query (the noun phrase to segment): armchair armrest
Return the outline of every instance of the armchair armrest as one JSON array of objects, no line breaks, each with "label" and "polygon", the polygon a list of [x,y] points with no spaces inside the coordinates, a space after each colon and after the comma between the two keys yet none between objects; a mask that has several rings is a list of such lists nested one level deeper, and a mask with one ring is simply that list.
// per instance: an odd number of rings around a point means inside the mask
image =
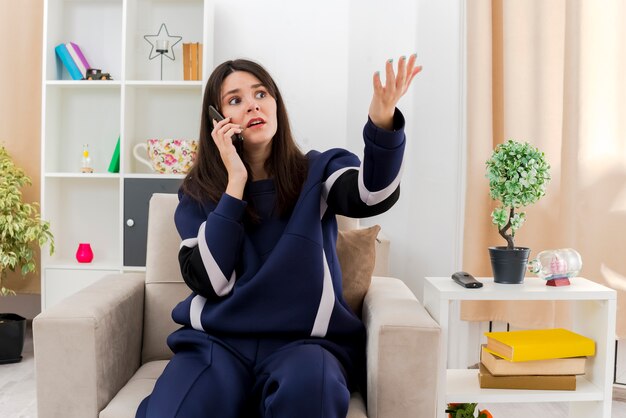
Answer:
[{"label": "armchair armrest", "polygon": [[108,275],[40,314],[33,321],[33,332],[39,417],[95,418],[140,366],[144,295],[144,273]]},{"label": "armchair armrest", "polygon": [[405,284],[398,279],[387,277],[373,277],[369,290],[365,297],[362,316],[367,330],[367,390],[368,418],[378,418],[433,417],[436,413],[437,388],[440,328]]}]

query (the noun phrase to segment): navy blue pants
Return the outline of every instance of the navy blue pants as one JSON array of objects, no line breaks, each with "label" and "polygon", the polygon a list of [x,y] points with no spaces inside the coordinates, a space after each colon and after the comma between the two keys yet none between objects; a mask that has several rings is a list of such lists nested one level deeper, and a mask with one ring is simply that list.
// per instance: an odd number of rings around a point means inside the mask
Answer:
[{"label": "navy blue pants", "polygon": [[138,409],[136,418],[248,418],[252,417],[275,418],[346,418],[350,395],[345,371],[337,357],[326,348],[310,340],[302,341],[270,340],[266,339],[216,338],[202,332],[186,328],[175,332],[167,340],[175,354],[157,381],[152,394],[143,400]]}]

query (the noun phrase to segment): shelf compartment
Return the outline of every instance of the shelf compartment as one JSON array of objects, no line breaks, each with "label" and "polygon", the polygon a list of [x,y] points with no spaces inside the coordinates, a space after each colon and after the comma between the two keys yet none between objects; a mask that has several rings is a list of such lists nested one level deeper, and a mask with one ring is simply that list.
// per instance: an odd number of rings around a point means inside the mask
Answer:
[{"label": "shelf compartment", "polygon": [[140,80],[128,80],[125,84],[129,86],[140,87],[154,87],[156,88],[161,87],[165,88],[172,87],[184,88],[195,89],[202,89],[202,81],[168,81]]},{"label": "shelf compartment", "polygon": [[99,179],[111,179],[115,178],[119,179],[120,175],[116,173],[75,173],[53,172],[44,173],[46,178],[64,178],[85,179],[85,180],[98,178]]},{"label": "shelf compartment", "polygon": [[132,173],[124,174],[124,178],[139,179],[167,180],[172,179],[184,179],[185,175],[183,174],[160,174],[156,173],[150,174]]},{"label": "shelf compartment", "polygon": [[[613,377],[613,368],[616,307],[616,291],[581,277],[570,278],[571,286],[556,288],[548,286],[540,279],[526,279],[523,285],[495,284],[492,278],[478,278],[483,284],[482,288],[469,291],[457,285],[447,277],[426,277],[424,284],[423,303],[429,313],[441,327],[440,357],[439,361],[440,373],[438,384],[437,417],[445,418],[445,404],[452,402],[480,402],[489,403],[518,402],[569,402],[569,416],[579,418],[590,416],[610,417],[611,401],[611,384]],[[537,300],[570,301],[572,317],[569,329],[593,339],[596,343],[596,353],[586,361],[585,376],[577,376],[577,391],[567,391],[480,389],[476,370],[460,369],[454,365],[463,363],[450,356],[450,321],[460,321],[457,303],[466,300],[499,300],[508,301]]]},{"label": "shelf compartment", "polygon": [[122,32],[123,0],[49,0],[47,4],[46,17],[47,42],[44,46],[46,50],[46,80],[72,80],[61,62],[56,56],[54,49],[60,43],[75,42],[80,48],[91,67],[100,69],[106,73],[110,73],[113,79],[121,80],[121,62]]},{"label": "shelf compartment", "polygon": [[119,265],[98,262],[84,263],[78,263],[75,259],[69,260],[60,260],[54,263],[50,263],[46,265],[46,270],[58,270],[81,271],[102,270],[119,272],[120,270]]},{"label": "shelf compartment", "polygon": [[52,85],[47,89],[44,127],[46,138],[44,153],[45,172],[74,173],[80,174],[82,160],[83,144],[88,144],[92,167],[96,173],[106,173],[120,133],[120,111],[121,89],[118,85],[105,86],[108,88],[95,88],[91,86],[66,86]]},{"label": "shelf compartment", "polygon": [[463,403],[467,402],[494,403],[548,402],[568,402],[603,401],[603,394],[601,390],[583,376],[577,376],[577,389],[573,391],[553,390],[529,390],[507,389],[486,389],[480,388],[476,369],[447,369],[447,386],[446,403]]},{"label": "shelf compartment", "polygon": [[119,225],[120,213],[120,181],[116,178],[96,178],[90,179],[62,178],[46,178],[44,182],[45,190],[42,205],[42,218],[50,222],[50,226],[55,238],[55,252],[51,257],[46,251],[42,251],[42,257],[45,256],[43,265],[67,265],[84,266],[76,261],[75,254],[79,243],[90,243],[94,254],[94,265],[103,264],[112,266],[121,265],[120,230],[112,226]]},{"label": "shelf compartment", "polygon": [[[204,0],[180,0],[176,1],[152,0],[138,0],[128,3],[126,49],[126,79],[133,80],[161,80],[161,57],[157,57],[150,60],[151,46],[145,39],[144,35],[154,35],[158,33],[162,23],[166,24],[167,30],[171,36],[181,36],[182,38],[173,48],[174,61],[163,56],[163,80],[183,80],[183,43],[198,42],[203,43]],[[167,36],[164,28],[160,34],[165,40]],[[203,58],[206,63],[208,58],[203,53]],[[175,40],[170,40],[170,48]]]},{"label": "shelf compartment", "polygon": [[78,80],[47,80],[46,85],[50,88],[79,88],[96,89],[105,88],[115,88],[119,89],[122,83],[120,81],[112,80],[104,81],[98,80],[94,81]]},{"label": "shelf compartment", "polygon": [[[126,87],[125,98],[124,141],[122,141],[122,172],[129,174],[156,174],[153,170],[137,160],[133,154],[133,148],[138,144],[154,138],[187,139],[197,139],[199,134],[202,99],[202,92],[200,88],[189,88],[185,86],[161,86],[135,85]],[[141,156],[148,160],[147,155],[144,150],[139,150]]]}]

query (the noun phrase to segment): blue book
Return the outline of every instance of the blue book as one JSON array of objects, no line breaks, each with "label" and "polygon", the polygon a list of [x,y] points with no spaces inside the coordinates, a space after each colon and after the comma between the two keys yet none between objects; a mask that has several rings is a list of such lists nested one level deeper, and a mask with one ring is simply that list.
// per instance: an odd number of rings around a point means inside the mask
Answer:
[{"label": "blue book", "polygon": [[61,60],[65,67],[69,73],[73,80],[82,80],[83,76],[74,61],[67,49],[67,48],[64,44],[60,44],[54,48],[57,55]]}]

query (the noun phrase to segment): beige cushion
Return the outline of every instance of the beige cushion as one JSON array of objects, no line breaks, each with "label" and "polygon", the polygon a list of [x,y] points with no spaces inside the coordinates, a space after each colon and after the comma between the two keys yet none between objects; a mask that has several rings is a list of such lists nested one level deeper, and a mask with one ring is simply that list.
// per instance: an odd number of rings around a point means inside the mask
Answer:
[{"label": "beige cushion", "polygon": [[105,409],[100,412],[99,418],[133,418],[139,404],[143,399],[151,393],[157,379],[162,373],[169,361],[164,360],[159,361],[152,361],[141,366],[135,374],[122,389],[118,392]]},{"label": "beige cushion", "polygon": [[338,231],[337,246],[337,251],[338,259],[341,267],[343,282],[343,295],[345,300],[355,313],[360,316],[362,307],[363,299],[370,285],[372,275],[374,268],[376,256],[375,242],[380,229],[379,224],[368,228],[344,231]]},{"label": "beige cushion", "polygon": [[337,215],[336,218],[338,229],[339,230],[348,230],[359,229],[360,224],[360,220],[357,218],[351,218],[340,215]]}]

